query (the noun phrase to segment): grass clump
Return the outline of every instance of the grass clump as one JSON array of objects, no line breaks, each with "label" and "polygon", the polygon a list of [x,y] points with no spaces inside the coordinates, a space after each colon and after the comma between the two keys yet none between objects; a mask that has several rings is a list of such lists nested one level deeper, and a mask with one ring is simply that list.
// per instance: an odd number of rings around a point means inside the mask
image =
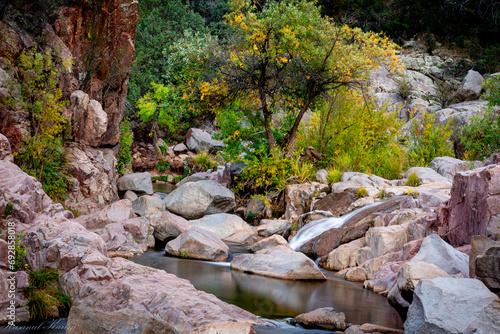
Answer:
[{"label": "grass clump", "polygon": [[366,188],[362,187],[361,187],[357,189],[356,195],[356,199],[358,199],[363,198],[368,196],[368,194]]},{"label": "grass clump", "polygon": [[327,169],[327,178],[328,184],[332,184],[340,181],[342,176],[342,172],[335,168],[331,167]]},{"label": "grass clump", "polygon": [[200,169],[205,171],[211,169],[213,169],[217,167],[217,163],[208,152],[201,152],[197,154],[197,155],[194,159],[195,168],[196,166]]},{"label": "grass clump", "polygon": [[407,186],[416,187],[420,185],[421,183],[421,181],[415,172],[413,172],[409,174],[408,179],[406,184]]}]

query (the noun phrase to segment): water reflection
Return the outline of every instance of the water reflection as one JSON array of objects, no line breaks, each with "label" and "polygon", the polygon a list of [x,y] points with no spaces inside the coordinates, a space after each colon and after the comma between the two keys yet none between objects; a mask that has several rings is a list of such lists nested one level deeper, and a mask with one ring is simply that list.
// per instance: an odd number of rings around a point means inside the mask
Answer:
[{"label": "water reflection", "polygon": [[278,318],[293,317],[301,313],[310,311],[320,307],[333,307],[337,310],[345,313],[347,322],[356,324],[371,323],[396,328],[402,328],[402,322],[398,314],[387,302],[386,298],[363,289],[359,284],[346,281],[329,275],[328,280],[324,282],[290,281],[264,277],[231,270],[226,266],[215,265],[208,262],[181,259],[165,256],[163,252],[149,252],[132,260],[137,263],[163,270],[189,280],[196,288],[213,294],[223,301],[234,304],[255,314],[267,318]]}]

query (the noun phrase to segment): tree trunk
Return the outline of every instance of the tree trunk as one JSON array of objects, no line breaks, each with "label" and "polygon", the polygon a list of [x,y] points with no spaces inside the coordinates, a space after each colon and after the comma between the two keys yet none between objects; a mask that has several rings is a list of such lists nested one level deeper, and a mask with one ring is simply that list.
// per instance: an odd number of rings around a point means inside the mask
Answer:
[{"label": "tree trunk", "polygon": [[309,96],[305,102],[298,115],[296,118],[294,123],[292,127],[288,132],[285,140],[282,145],[285,151],[285,153],[288,157],[292,156],[295,150],[295,144],[297,136],[299,126],[304,115],[314,98],[313,96]]}]

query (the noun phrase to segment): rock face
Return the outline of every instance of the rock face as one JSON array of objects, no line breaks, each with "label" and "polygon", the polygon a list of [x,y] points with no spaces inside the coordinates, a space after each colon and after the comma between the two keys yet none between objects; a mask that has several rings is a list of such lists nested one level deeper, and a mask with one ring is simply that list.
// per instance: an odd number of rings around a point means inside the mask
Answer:
[{"label": "rock face", "polygon": [[4,135],[0,133],[0,160],[8,161],[9,162],[13,163],[14,161],[11,150],[10,144],[8,138],[4,136]]},{"label": "rock face", "polygon": [[480,280],[493,292],[500,296],[500,245],[499,245],[488,248],[485,253],[476,257],[475,262],[475,271],[476,277]]},{"label": "rock face", "polygon": [[[441,175],[445,177],[452,182],[454,175],[458,172],[462,172],[470,170],[470,162],[464,161],[450,157],[447,156],[443,157],[438,157],[432,160],[429,166],[431,168]],[[480,162],[474,162],[474,168],[482,167]]]},{"label": "rock face", "polygon": [[375,175],[369,175],[357,172],[347,172],[342,174],[341,182],[336,183],[332,184],[332,193],[340,193],[349,190],[353,192],[356,192],[358,188],[362,187],[366,189],[369,196],[374,197],[379,197],[381,189],[395,185],[390,181],[382,178]]},{"label": "rock face", "polygon": [[165,248],[165,252],[173,256],[195,259],[221,262],[226,261],[229,249],[226,244],[216,236],[216,235],[209,231],[194,227],[182,233],[175,239],[167,243]]},{"label": "rock face", "polygon": [[211,232],[218,236],[221,239],[227,241],[232,241],[233,237],[237,236],[243,233],[247,234],[249,236],[255,236],[255,233],[251,227],[243,220],[239,216],[223,213],[218,214],[208,215],[196,220],[192,220],[188,222],[194,227],[197,227]]},{"label": "rock face", "polygon": [[320,210],[327,211],[338,217],[348,212],[351,205],[356,199],[356,195],[352,192],[346,192],[335,193],[331,193],[319,200],[314,203],[313,208],[315,210]]},{"label": "rock face", "polygon": [[299,315],[295,317],[295,322],[302,325],[306,327],[312,327],[323,328],[329,330],[343,330],[346,328],[345,315],[343,312],[335,312],[334,308],[330,307],[324,307],[326,308],[321,308],[305,313]]},{"label": "rock face", "polygon": [[95,100],[90,100],[88,95],[81,91],[74,91],[71,96],[71,102],[73,129],[74,137],[75,141],[84,144],[95,147],[99,145],[101,138],[106,131],[108,122],[107,115],[102,108],[101,104]]},{"label": "rock face", "polygon": [[223,141],[214,140],[210,134],[200,129],[192,128],[187,131],[186,137],[186,144],[189,149],[198,152],[210,152],[218,150],[224,147]]},{"label": "rock face", "polygon": [[[500,308],[498,308],[498,297],[489,291],[480,281],[466,278],[434,278],[420,281],[415,290],[414,299],[409,309],[407,319],[404,326],[405,332],[409,334],[418,333],[473,333],[479,329],[478,333],[494,333],[500,331]],[[487,327],[491,331],[484,331]]]},{"label": "rock face", "polygon": [[392,225],[394,226],[380,227],[374,227],[370,228],[366,234],[366,239],[367,243],[371,248],[373,257],[378,257],[386,254],[392,252],[398,251],[402,249],[404,244],[406,244],[408,240],[407,232],[408,228],[400,225]]},{"label": "rock face", "polygon": [[64,201],[65,206],[77,210],[83,215],[101,208],[119,199],[116,184],[118,174],[116,169],[117,163],[114,152],[110,149],[96,149],[75,144],[71,144],[67,151],[67,156],[71,167],[69,171],[72,176],[69,197]]},{"label": "rock face", "polygon": [[436,234],[432,234],[427,237],[423,241],[419,251],[411,260],[411,262],[416,262],[420,261],[433,264],[445,271],[450,275],[462,274],[465,277],[469,277],[469,259],[467,255],[461,252],[456,250],[444,241]]},{"label": "rock face", "polygon": [[153,188],[152,183],[151,176],[148,172],[139,173],[127,174],[123,176],[117,180],[117,186],[119,191],[125,191],[130,190],[135,192],[144,193],[149,195],[153,195]]},{"label": "rock face", "polygon": [[323,184],[316,182],[311,183],[287,185],[285,189],[285,197],[286,207],[285,218],[292,223],[299,221],[299,216],[309,211],[313,196],[328,190],[328,185]]},{"label": "rock face", "polygon": [[267,251],[266,254],[243,254],[235,256],[231,263],[231,268],[242,271],[256,274],[266,276],[284,279],[299,280],[325,280],[324,276],[312,260],[303,254],[289,250],[275,249],[276,250]]},{"label": "rock face", "polygon": [[483,83],[484,83],[484,79],[479,72],[473,70],[469,70],[460,87],[457,92],[457,94],[461,99],[463,101],[476,100],[479,96],[481,92]]},{"label": "rock face", "polygon": [[216,182],[208,180],[194,182],[189,182],[177,188],[165,198],[165,201],[167,209],[187,219],[195,219],[200,218],[206,215],[229,212],[235,208],[235,198],[233,193],[228,189]]},{"label": "rock face", "polygon": [[97,212],[91,214],[80,216],[74,220],[79,223],[83,226],[88,229],[98,229],[102,228],[111,223],[127,220],[136,217],[132,208],[132,204],[127,200],[120,200],[108,206]]},{"label": "rock face", "polygon": [[438,233],[446,238],[453,247],[461,246],[466,244],[470,244],[471,236],[476,235],[493,235],[498,232],[498,228],[500,224],[500,165],[480,168],[473,171],[461,172],[457,173],[453,180],[453,186],[451,190],[451,198],[447,206],[440,213],[439,220]]}]

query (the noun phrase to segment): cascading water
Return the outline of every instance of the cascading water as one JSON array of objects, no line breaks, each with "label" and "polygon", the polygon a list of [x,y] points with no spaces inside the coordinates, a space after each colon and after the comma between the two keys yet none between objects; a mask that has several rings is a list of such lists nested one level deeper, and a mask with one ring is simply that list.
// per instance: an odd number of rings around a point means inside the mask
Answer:
[{"label": "cascading water", "polygon": [[336,228],[342,227],[344,223],[357,214],[366,210],[380,205],[385,202],[381,201],[363,207],[357,210],[351,212],[341,217],[333,217],[321,219],[310,222],[306,225],[302,227],[289,243],[291,248],[296,251],[305,243],[310,240],[320,235],[324,232],[331,229]]}]

